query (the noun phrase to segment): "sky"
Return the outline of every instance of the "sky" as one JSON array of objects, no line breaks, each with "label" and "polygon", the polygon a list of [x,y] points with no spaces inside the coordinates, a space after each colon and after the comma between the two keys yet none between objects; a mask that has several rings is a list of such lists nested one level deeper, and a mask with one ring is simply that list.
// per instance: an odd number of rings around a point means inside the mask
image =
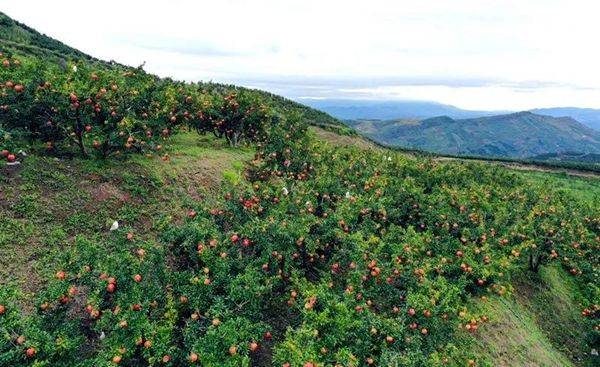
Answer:
[{"label": "sky", "polygon": [[167,1],[107,0],[89,2],[56,0],[50,1],[0,0],[0,11],[50,36],[96,57],[135,66],[145,63],[145,71],[188,81],[213,81],[233,83],[263,89],[298,100],[315,98],[395,100],[429,100],[475,110],[522,110],[540,107],[571,106],[600,108],[600,20],[600,2],[591,0],[445,0],[364,0],[217,0],[211,1],[171,0]]}]

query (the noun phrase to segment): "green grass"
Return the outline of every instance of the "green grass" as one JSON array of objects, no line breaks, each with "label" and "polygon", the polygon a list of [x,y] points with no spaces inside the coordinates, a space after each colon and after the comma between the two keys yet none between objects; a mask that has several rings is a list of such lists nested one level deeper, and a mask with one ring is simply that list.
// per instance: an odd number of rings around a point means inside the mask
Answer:
[{"label": "green grass", "polygon": [[559,188],[579,199],[583,199],[591,204],[595,203],[596,207],[600,206],[600,178],[573,177],[564,173],[556,173],[529,171],[521,171],[520,174],[533,184],[548,187]]},{"label": "green grass", "polygon": [[585,337],[579,313],[577,297],[579,290],[568,274],[556,266],[550,265],[541,268],[538,274],[527,271],[513,279],[514,290],[511,295],[503,297],[494,297],[486,302],[478,301],[477,307],[480,313],[488,315],[490,322],[481,327],[477,334],[476,341],[472,346],[473,352],[481,358],[493,361],[493,366],[585,366],[584,360],[587,352],[583,342]]}]

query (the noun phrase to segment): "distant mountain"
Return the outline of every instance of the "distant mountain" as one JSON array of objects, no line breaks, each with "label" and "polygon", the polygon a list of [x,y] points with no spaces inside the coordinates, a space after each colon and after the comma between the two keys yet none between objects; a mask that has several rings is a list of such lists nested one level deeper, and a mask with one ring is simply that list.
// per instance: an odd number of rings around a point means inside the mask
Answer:
[{"label": "distant mountain", "polygon": [[540,115],[529,112],[521,112],[509,114],[465,119],[454,119],[448,116],[441,116],[422,120],[408,119],[388,121],[368,120],[359,120],[346,122],[352,127],[375,140],[388,145],[420,149],[439,153],[469,155],[524,158],[550,154],[560,155],[565,152],[575,155],[600,153],[600,133],[585,126],[571,118],[565,117],[558,118]]},{"label": "distant mountain", "polygon": [[560,107],[556,108],[547,108],[537,109],[531,110],[531,112],[543,115],[551,116],[556,117],[570,117],[593,129],[600,130],[600,109],[583,108],[567,107]]},{"label": "distant mountain", "polygon": [[321,100],[303,99],[301,102],[309,106],[326,112],[337,118],[346,120],[363,119],[370,119],[387,120],[404,118],[415,119],[420,119],[444,115],[455,119],[468,118],[496,115],[507,111],[475,111],[465,110],[452,106],[434,102],[422,101],[383,101],[361,100]]},{"label": "distant mountain", "polygon": [[[385,120],[406,119],[425,119],[438,116],[447,116],[454,119],[463,119],[508,114],[514,111],[485,111],[465,110],[449,105],[427,101],[384,101],[362,100],[329,99],[321,100],[304,99],[299,102],[326,112],[340,119],[350,120],[365,119]],[[570,117],[593,129],[600,131],[600,109],[592,109],[567,107],[534,109],[529,111],[537,114],[555,117]]]}]

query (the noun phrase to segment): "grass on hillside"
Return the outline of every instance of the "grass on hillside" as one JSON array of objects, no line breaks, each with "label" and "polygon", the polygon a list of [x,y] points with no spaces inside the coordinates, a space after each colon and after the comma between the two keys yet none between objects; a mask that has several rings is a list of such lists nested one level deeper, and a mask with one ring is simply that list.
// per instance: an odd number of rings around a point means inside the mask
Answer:
[{"label": "grass on hillside", "polygon": [[477,335],[477,340],[471,347],[476,354],[491,356],[497,366],[577,366],[589,351],[585,349],[585,336],[578,311],[578,290],[572,279],[561,269],[555,266],[549,266],[540,268],[539,274],[527,271],[515,278],[513,282],[514,289],[510,297],[495,297],[485,301],[477,301],[476,307],[490,316],[490,323],[481,328]]},{"label": "grass on hillside", "polygon": [[549,187],[558,188],[569,193],[577,198],[587,201],[591,205],[593,204],[600,208],[600,179],[596,178],[576,177],[571,176],[565,173],[558,173],[527,171],[522,171],[521,175],[533,183],[538,184],[543,187]]}]

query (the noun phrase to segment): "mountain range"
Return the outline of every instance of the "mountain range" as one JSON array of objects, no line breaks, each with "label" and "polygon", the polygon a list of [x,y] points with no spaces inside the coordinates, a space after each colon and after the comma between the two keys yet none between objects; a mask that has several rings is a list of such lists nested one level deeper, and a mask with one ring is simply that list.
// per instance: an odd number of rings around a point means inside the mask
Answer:
[{"label": "mountain range", "polygon": [[[302,99],[302,103],[330,114],[340,119],[347,120],[365,119],[382,120],[413,119],[420,120],[440,116],[447,116],[453,119],[465,119],[507,114],[518,111],[502,110],[498,111],[468,110],[449,105],[427,101],[409,101],[405,100],[391,101],[328,99]],[[543,108],[529,110],[533,113],[555,117],[570,117],[593,129],[600,130],[600,109],[568,107],[559,107],[555,108]]]},{"label": "mountain range", "polygon": [[530,112],[520,112],[500,115],[461,119],[455,119],[449,116],[440,116],[426,119],[370,120],[365,119],[346,121],[349,125],[370,138],[387,145],[418,149],[446,154],[524,158],[530,158],[544,155],[551,159],[564,156],[574,156],[582,153],[591,154],[600,154],[600,132],[590,128],[569,117],[554,117],[541,115]]}]

